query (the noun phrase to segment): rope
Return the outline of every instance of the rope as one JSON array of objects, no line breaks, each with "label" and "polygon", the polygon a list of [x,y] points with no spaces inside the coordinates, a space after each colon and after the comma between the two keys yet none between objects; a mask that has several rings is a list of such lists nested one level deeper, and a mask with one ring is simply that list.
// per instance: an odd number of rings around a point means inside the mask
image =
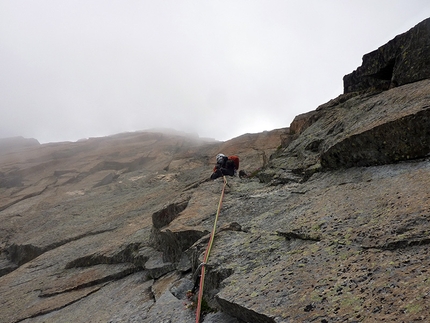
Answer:
[{"label": "rope", "polygon": [[203,263],[200,265],[201,267],[200,285],[198,297],[198,302],[196,312],[196,323],[200,323],[201,307],[202,299],[203,295],[204,283],[205,276],[206,266],[210,253],[215,235],[217,222],[221,207],[226,185],[227,185],[227,181],[225,176],[223,176],[224,183],[220,199],[218,205],[217,213],[216,214],[213,228],[210,237],[207,248],[204,255]]}]

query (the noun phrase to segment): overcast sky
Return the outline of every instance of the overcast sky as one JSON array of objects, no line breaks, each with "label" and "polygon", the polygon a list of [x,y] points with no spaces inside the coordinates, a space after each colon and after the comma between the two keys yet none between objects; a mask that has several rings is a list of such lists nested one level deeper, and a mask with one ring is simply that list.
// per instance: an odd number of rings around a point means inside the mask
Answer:
[{"label": "overcast sky", "polygon": [[154,128],[172,128],[224,141],[242,134],[288,127],[296,115],[313,110],[343,92],[343,77],[361,65],[363,55],[377,48],[430,16],[430,1],[426,0],[258,0],[169,0],[0,0],[0,137],[22,136],[36,138],[41,142],[74,141],[79,139]]}]

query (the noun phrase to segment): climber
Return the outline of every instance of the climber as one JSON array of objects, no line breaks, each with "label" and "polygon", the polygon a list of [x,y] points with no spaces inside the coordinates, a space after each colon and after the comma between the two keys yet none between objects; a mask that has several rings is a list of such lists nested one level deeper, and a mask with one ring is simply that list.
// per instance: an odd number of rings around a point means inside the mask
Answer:
[{"label": "climber", "polygon": [[217,164],[215,166],[213,170],[213,172],[210,178],[213,180],[217,178],[221,177],[225,175],[234,176],[237,171],[239,167],[239,158],[236,156],[232,156],[228,157],[223,154],[219,153],[216,157]]}]

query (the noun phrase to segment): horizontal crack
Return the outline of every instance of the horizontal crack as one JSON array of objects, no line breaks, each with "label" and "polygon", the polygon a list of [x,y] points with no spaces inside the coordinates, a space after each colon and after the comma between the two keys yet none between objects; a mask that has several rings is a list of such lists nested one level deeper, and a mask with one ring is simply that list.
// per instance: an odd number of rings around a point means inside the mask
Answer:
[{"label": "horizontal crack", "polygon": [[61,294],[82,289],[94,286],[112,281],[121,279],[140,270],[134,266],[125,269],[116,273],[109,275],[80,284],[69,288],[59,289],[56,290],[54,289],[43,291],[39,294],[39,297],[44,298],[50,297]]},{"label": "horizontal crack", "polygon": [[289,241],[289,240],[296,239],[311,241],[321,241],[320,237],[314,237],[307,234],[302,233],[298,232],[291,232],[293,231],[287,232],[283,232],[277,231],[276,233],[281,236],[285,237],[285,239]]},{"label": "horizontal crack", "polygon": [[12,262],[20,266],[34,259],[44,253],[54,249],[71,242],[79,240],[83,238],[104,233],[115,230],[115,228],[111,229],[106,229],[98,231],[89,232],[73,237],[53,243],[47,246],[43,247],[39,247],[34,245],[28,244],[21,245],[13,244],[7,248],[8,259]]},{"label": "horizontal crack", "polygon": [[9,203],[2,206],[0,206],[0,211],[2,211],[24,200],[37,196],[41,195],[50,185],[48,185],[43,189],[39,191],[28,194]]},{"label": "horizontal crack", "polygon": [[247,322],[264,323],[275,323],[275,320],[272,318],[263,314],[256,312],[251,309],[245,307],[233,302],[231,302],[218,296],[215,297],[217,301],[222,310],[231,316],[238,318]]},{"label": "horizontal crack", "polygon": [[44,309],[41,309],[35,313],[30,315],[26,315],[23,317],[13,321],[10,323],[17,323],[22,322],[28,319],[34,318],[40,316],[54,312],[62,309],[77,302],[86,297],[98,291],[108,283],[106,283],[100,286],[94,286],[93,288],[89,288],[88,292],[65,303],[61,305],[48,308]]},{"label": "horizontal crack", "polygon": [[102,254],[93,254],[84,256],[76,259],[66,264],[65,269],[75,268],[82,267],[88,267],[100,264],[112,264],[127,263],[131,263],[138,267],[142,267],[149,258],[149,256],[144,253],[142,255],[139,251],[141,247],[142,247],[140,243],[132,243],[127,245],[127,246],[111,256],[107,256]]},{"label": "horizontal crack", "polygon": [[390,250],[403,249],[405,248],[430,244],[430,238],[423,238],[425,239],[417,240],[400,240],[391,242],[378,246],[360,246],[364,249],[371,249]]}]

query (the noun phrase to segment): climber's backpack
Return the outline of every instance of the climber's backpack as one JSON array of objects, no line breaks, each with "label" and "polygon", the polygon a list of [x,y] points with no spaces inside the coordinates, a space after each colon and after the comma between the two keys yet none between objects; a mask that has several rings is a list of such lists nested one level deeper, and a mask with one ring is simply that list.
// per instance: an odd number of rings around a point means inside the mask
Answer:
[{"label": "climber's backpack", "polygon": [[228,160],[233,162],[234,164],[235,171],[236,170],[240,169],[239,168],[239,157],[234,155],[231,156],[230,157],[229,155]]}]

